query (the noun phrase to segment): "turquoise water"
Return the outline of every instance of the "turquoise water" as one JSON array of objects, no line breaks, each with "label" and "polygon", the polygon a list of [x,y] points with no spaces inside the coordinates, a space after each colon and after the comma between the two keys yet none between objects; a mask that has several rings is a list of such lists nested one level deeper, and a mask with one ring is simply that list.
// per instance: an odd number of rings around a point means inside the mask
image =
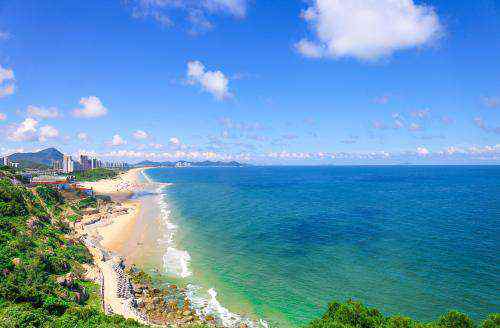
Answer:
[{"label": "turquoise water", "polygon": [[417,319],[431,321],[449,309],[458,309],[478,320],[484,318],[487,313],[500,311],[499,241],[500,211],[500,167],[472,166],[395,166],[391,167],[276,167],[152,169],[147,172],[153,180],[174,183],[165,190],[172,221],[179,227],[173,239],[177,248],[188,251],[190,257],[189,268],[192,273],[185,281],[218,291],[217,300],[231,311],[261,317],[279,327],[297,327],[322,314],[329,301],[355,298],[380,309],[387,314],[405,314]]}]

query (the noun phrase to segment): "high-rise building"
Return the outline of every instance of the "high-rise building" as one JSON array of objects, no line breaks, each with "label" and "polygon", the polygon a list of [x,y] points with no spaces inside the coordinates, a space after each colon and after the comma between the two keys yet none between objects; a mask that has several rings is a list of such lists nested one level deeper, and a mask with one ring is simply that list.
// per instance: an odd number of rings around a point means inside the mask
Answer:
[{"label": "high-rise building", "polygon": [[74,166],[73,161],[70,155],[63,155],[63,172],[66,173],[72,173],[74,170]]},{"label": "high-rise building", "polygon": [[62,163],[61,161],[53,160],[52,163],[52,170],[55,171],[62,171]]},{"label": "high-rise building", "polygon": [[2,158],[2,162],[1,163],[6,166],[10,166],[11,160],[10,162],[9,156],[6,156]]},{"label": "high-rise building", "polygon": [[85,171],[92,169],[92,163],[91,159],[87,156],[85,155],[81,155],[80,158],[80,163],[82,167],[82,170]]}]

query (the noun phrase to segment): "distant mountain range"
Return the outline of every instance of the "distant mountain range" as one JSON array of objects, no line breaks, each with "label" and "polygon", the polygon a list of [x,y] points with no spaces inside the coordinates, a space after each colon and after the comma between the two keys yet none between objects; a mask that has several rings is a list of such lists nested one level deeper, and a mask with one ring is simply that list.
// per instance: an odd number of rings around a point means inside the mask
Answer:
[{"label": "distant mountain range", "polygon": [[53,161],[63,161],[63,155],[60,151],[55,148],[48,148],[38,152],[22,153],[15,153],[9,156],[9,158],[12,162],[16,162],[20,163],[21,167],[26,168],[43,168],[52,166]]},{"label": "distant mountain range", "polygon": [[[38,152],[22,153],[15,153],[9,156],[9,159],[13,162],[18,162],[24,168],[44,168],[51,167],[54,161],[63,161],[63,154],[55,148],[48,148]],[[136,167],[144,166],[163,167],[174,167],[178,164],[182,163],[186,163],[194,167],[235,167],[248,166],[248,164],[244,164],[234,161],[227,162],[217,161],[188,162],[184,161],[168,162],[163,162],[143,161],[134,165]],[[79,166],[78,161],[74,164]]]},{"label": "distant mountain range", "polygon": [[248,166],[248,164],[241,163],[234,161],[227,162],[217,161],[209,161],[195,162],[183,161],[171,162],[169,161],[165,162],[143,161],[134,165],[134,166],[139,167],[143,166],[164,167],[174,167],[178,164],[182,164],[186,163],[193,167],[237,167]]}]

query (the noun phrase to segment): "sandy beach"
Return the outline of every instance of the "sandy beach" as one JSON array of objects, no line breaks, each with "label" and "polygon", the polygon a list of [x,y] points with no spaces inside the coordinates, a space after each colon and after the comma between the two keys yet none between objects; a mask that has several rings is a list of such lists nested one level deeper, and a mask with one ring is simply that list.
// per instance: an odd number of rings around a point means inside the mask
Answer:
[{"label": "sandy beach", "polygon": [[110,196],[114,202],[101,208],[98,212],[86,216],[81,223],[81,229],[86,236],[86,244],[94,258],[94,262],[99,272],[98,279],[103,288],[102,295],[106,312],[119,314],[127,318],[132,318],[140,322],[146,323],[145,318],[133,305],[128,281],[124,274],[124,258],[117,253],[124,242],[128,240],[141,209],[141,202],[130,199],[134,192],[143,187],[140,178],[144,168],[136,168],[123,173],[116,178],[97,181],[80,183],[84,187],[93,189],[96,194]]}]

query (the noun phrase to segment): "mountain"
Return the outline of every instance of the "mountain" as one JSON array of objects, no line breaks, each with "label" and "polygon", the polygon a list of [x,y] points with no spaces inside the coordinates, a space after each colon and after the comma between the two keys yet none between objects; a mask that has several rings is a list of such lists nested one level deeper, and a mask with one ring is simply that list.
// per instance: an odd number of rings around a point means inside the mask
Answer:
[{"label": "mountain", "polygon": [[40,165],[45,166],[52,166],[53,161],[63,161],[63,154],[58,150],[54,148],[48,148],[38,152],[28,153],[15,153],[9,156],[9,159],[13,162],[19,162],[22,167],[40,167]]},{"label": "mountain", "polygon": [[181,161],[173,162],[159,162],[147,161],[143,161],[134,165],[134,166],[139,167],[145,166],[162,167],[174,167],[178,163],[186,163],[193,167],[235,167],[248,166],[248,164],[243,164],[235,161],[227,162],[218,161],[216,162],[212,161],[192,162]]}]

